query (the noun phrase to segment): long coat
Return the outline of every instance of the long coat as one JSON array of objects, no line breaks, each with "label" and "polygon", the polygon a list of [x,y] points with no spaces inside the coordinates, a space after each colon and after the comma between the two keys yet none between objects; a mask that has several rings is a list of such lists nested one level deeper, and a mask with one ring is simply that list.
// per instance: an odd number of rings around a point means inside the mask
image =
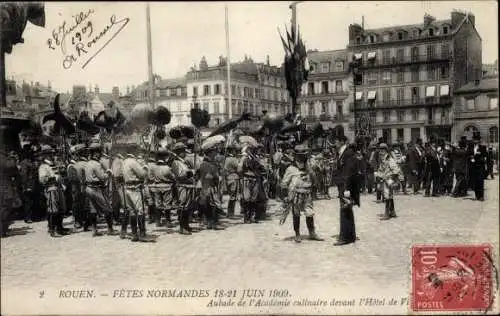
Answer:
[{"label": "long coat", "polygon": [[343,196],[344,190],[350,191],[351,198],[354,204],[360,206],[360,187],[358,173],[359,163],[354,151],[348,146],[343,152],[339,154],[337,161],[337,168],[336,176],[337,184],[339,192],[339,196]]}]

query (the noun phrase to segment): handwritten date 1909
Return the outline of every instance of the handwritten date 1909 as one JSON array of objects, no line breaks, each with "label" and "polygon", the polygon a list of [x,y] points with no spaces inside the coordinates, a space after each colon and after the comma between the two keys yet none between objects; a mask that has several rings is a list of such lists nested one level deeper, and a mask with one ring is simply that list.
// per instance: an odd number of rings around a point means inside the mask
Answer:
[{"label": "handwritten date 1909", "polygon": [[[72,67],[73,63],[77,61],[79,57],[87,55],[94,45],[98,43],[100,39],[104,37],[113,27],[118,28],[112,36],[105,42],[103,46],[96,51],[82,66],[82,69],[99,54],[122,30],[128,23],[130,19],[128,18],[124,18],[117,20],[116,16],[112,15],[110,18],[110,22],[101,32],[85,43],[82,38],[81,35],[75,34],[76,39],[73,44],[76,50],[76,54],[69,54],[64,57],[63,64],[64,69],[68,69]],[[92,33],[92,25],[89,31],[89,26],[84,26],[81,31],[82,35],[88,33],[88,39]]]},{"label": "handwritten date 1909", "polygon": [[[52,30],[52,38],[47,39],[47,46],[55,51],[56,47],[54,46],[59,46],[63,54],[66,54],[66,38],[81,25],[86,21],[87,21],[90,16],[95,13],[95,9],[90,9],[85,12],[81,12],[78,14],[73,16],[74,20],[72,25],[67,25],[70,24],[65,21],[56,29]],[[89,20],[82,29],[82,33],[86,33],[90,36],[92,32],[92,24]]]}]

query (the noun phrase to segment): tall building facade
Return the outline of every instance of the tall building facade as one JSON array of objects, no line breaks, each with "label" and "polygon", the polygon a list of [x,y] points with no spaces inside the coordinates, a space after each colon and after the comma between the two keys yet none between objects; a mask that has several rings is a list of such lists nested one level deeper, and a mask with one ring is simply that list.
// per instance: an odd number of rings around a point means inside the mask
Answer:
[{"label": "tall building facade", "polygon": [[406,25],[375,29],[366,29],[356,24],[349,26],[349,58],[359,63],[360,84],[354,87],[355,93],[351,108],[356,118],[353,129],[359,131],[363,125],[371,127],[370,136],[383,137],[390,143],[400,141],[408,142],[417,138],[427,139],[435,133],[451,141],[454,111],[453,102],[453,92],[466,83],[481,76],[482,60],[481,39],[475,27],[475,16],[469,13],[453,11],[449,20],[436,20],[433,16],[425,15],[422,24]]},{"label": "tall building facade", "polygon": [[352,137],[352,129],[349,128],[349,122],[353,117],[350,113],[349,108],[349,104],[352,100],[352,95],[351,91],[352,79],[349,71],[349,65],[348,52],[345,48],[341,50],[325,51],[308,51],[308,58],[311,68],[308,79],[302,86],[301,95],[299,99],[300,109],[301,115],[306,123],[311,123],[319,121],[327,128],[337,125],[343,125],[345,131],[349,131],[346,136]]}]

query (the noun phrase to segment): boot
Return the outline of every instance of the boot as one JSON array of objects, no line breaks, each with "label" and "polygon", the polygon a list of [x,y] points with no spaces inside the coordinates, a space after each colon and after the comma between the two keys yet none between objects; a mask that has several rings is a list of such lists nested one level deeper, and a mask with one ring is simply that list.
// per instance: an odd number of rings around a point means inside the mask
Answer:
[{"label": "boot", "polygon": [[[175,227],[175,226],[172,221],[171,215],[171,211],[169,210],[167,210],[165,214],[166,220],[166,226],[167,228],[171,228]],[[177,214],[178,216],[178,221],[179,219],[179,213],[180,215],[179,210]]]},{"label": "boot", "polygon": [[156,210],[156,206],[154,205],[148,205],[148,222],[149,224],[153,224],[155,220]]},{"label": "boot", "polygon": [[380,215],[380,220],[389,220],[391,218],[390,207],[390,199],[386,199],[388,200],[385,200],[385,213]]},{"label": "boot", "polygon": [[189,226],[190,222],[190,217],[188,212],[187,211],[184,215],[183,213],[182,222],[183,222],[182,227],[184,230],[190,233],[192,232],[192,228]]},{"label": "boot", "polygon": [[125,239],[127,234],[127,230],[128,222],[129,218],[127,213],[125,211],[121,216],[120,220],[121,222],[121,228],[120,237],[121,239]]},{"label": "boot", "polygon": [[234,218],[235,209],[235,205],[236,201],[232,200],[231,199],[228,203],[228,208],[227,217],[231,219]]},{"label": "boot", "polygon": [[394,199],[391,199],[389,200],[390,204],[390,210],[389,208],[390,213],[390,217],[397,217],[396,213],[395,212]]},{"label": "boot", "polygon": [[115,231],[113,227],[113,218],[111,213],[109,213],[105,215],[106,223],[107,223],[108,235],[114,235],[115,233]]},{"label": "boot", "polygon": [[156,223],[156,227],[161,227],[161,219],[163,211],[163,210],[160,209],[156,209],[156,211],[154,215],[155,221]]},{"label": "boot", "polygon": [[306,224],[309,231],[309,238],[310,240],[319,241],[324,241],[324,239],[319,237],[316,233],[315,230],[314,221],[314,217],[310,216],[312,217],[306,217]]},{"label": "boot", "polygon": [[64,228],[63,223],[64,215],[62,214],[58,214],[57,216],[57,220],[58,230],[63,234],[68,234],[70,231],[70,229],[66,228]]},{"label": "boot", "polygon": [[130,221],[132,233],[132,237],[131,241],[134,242],[140,241],[139,240],[138,231],[137,227],[138,225],[138,220],[137,215],[134,215],[130,216]]},{"label": "boot", "polygon": [[293,227],[295,232],[295,236],[294,241],[297,243],[301,243],[302,239],[300,233],[300,216],[293,216]]},{"label": "boot", "polygon": [[93,233],[93,237],[101,236],[103,234],[99,232],[97,226],[97,214],[90,214],[91,222]]},{"label": "boot", "polygon": [[[54,214],[48,214],[47,219],[48,221],[49,231],[48,231],[51,237],[60,237],[63,236],[56,231],[55,216]],[[5,232],[8,230],[6,229],[3,231]]]},{"label": "boot", "polygon": [[146,217],[143,213],[143,215],[139,215],[138,218],[139,236],[141,238],[147,237],[146,236]]}]

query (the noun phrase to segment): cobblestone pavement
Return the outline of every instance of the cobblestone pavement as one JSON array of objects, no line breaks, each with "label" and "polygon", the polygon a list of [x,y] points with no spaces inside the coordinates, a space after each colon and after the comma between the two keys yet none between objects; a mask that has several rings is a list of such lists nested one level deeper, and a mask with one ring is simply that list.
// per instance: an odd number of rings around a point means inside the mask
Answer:
[{"label": "cobblestone pavement", "polygon": [[[12,226],[15,231],[25,231],[26,234],[1,239],[1,285],[3,303],[10,291],[32,291],[35,298],[39,291],[49,291],[62,288],[95,288],[107,290],[135,287],[230,288],[291,288],[296,296],[303,291],[313,293],[317,288],[340,292],[345,289],[376,289],[381,292],[408,294],[410,287],[410,246],[415,243],[493,243],[498,250],[499,242],[498,179],[486,181],[486,202],[473,201],[471,192],[468,198],[439,197],[425,198],[421,195],[397,195],[395,201],[398,218],[389,221],[379,222],[377,214],[382,212],[384,205],[375,203],[374,195],[362,195],[361,208],[355,208],[356,227],[359,242],[341,247],[334,247],[333,243],[339,227],[338,201],[334,199],[315,201],[317,233],[327,239],[323,242],[304,241],[296,245],[290,238],[293,234],[291,218],[282,226],[273,215],[271,220],[258,224],[242,225],[242,219],[225,222],[229,227],[222,231],[201,231],[190,236],[183,236],[176,233],[177,228],[168,231],[149,226],[147,232],[158,236],[156,243],[132,243],[117,236],[92,237],[90,233],[77,233],[60,238],[48,237],[46,222],[35,223],[26,231],[24,222],[17,222]],[[277,202],[271,201],[270,214],[277,210]],[[302,232],[306,234],[305,220],[301,220]],[[332,190],[333,197],[337,190]]]}]

